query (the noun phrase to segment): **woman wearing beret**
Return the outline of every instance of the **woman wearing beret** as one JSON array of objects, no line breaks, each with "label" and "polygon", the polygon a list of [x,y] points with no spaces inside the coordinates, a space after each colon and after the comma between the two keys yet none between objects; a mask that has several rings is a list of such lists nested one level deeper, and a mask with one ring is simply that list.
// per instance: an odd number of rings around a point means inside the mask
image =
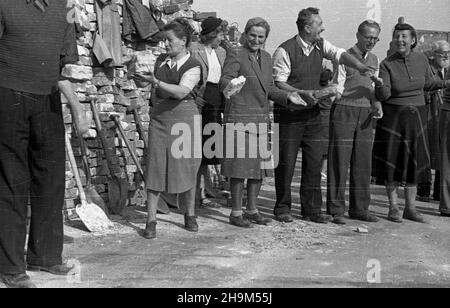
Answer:
[{"label": "woman wearing beret", "polygon": [[[196,97],[196,88],[200,81],[201,74],[200,63],[190,55],[188,51],[193,31],[187,20],[180,18],[164,26],[167,54],[162,54],[156,61],[154,74],[146,75],[136,75],[136,79],[153,85],[152,101],[154,106],[149,128],[149,149],[147,167],[146,183],[148,194],[148,219],[144,235],[148,239],[156,238],[156,214],[160,193],[179,194],[180,205],[186,208],[185,219],[185,228],[191,232],[198,232],[198,227],[195,216],[195,201],[196,181],[201,159],[196,157],[195,142],[191,142],[193,146],[189,151],[188,157],[174,153],[173,145],[179,137],[172,134],[172,130],[177,126],[182,127],[189,126],[191,134],[195,132],[194,128],[196,119],[199,121],[200,114],[195,103]],[[194,141],[201,136],[192,136]]]},{"label": "woman wearing beret", "polygon": [[414,221],[424,223],[424,219],[416,209],[417,184],[423,180],[419,178],[430,165],[430,158],[424,126],[427,120],[427,109],[424,96],[424,90],[431,91],[450,86],[449,81],[435,81],[432,76],[426,55],[412,51],[418,43],[416,31],[410,24],[398,24],[395,28],[393,36],[393,45],[396,49],[395,53],[384,60],[381,64],[379,78],[373,77],[376,84],[376,96],[383,104],[384,118],[378,122],[374,149],[377,177],[385,182],[390,204],[388,219],[399,224],[402,220],[398,204],[398,189],[400,185],[405,187],[406,206],[402,218]]},{"label": "woman wearing beret", "polygon": [[[219,84],[221,91],[226,90],[232,80],[242,76],[247,79],[241,91],[226,100],[224,113],[225,135],[224,158],[222,162],[223,175],[230,178],[232,201],[232,210],[230,218],[230,224],[240,227],[249,228],[254,223],[262,225],[267,225],[271,221],[261,215],[255,205],[261,188],[262,180],[266,177],[268,170],[264,163],[264,158],[256,148],[261,148],[261,142],[268,139],[268,130],[252,132],[243,128],[254,126],[259,127],[263,124],[269,124],[269,99],[276,101],[280,104],[288,105],[292,108],[301,108],[307,105],[296,92],[289,93],[276,88],[272,76],[272,65],[271,56],[262,49],[270,32],[270,25],[263,18],[254,18],[249,20],[245,28],[245,35],[244,45],[229,50],[225,62],[222,77]],[[242,202],[244,183],[247,179],[247,206],[245,214],[242,209]],[[244,136],[239,143],[238,135]],[[258,140],[256,144],[249,140]],[[250,155],[256,151],[256,155]],[[231,147],[232,151],[227,150]]]},{"label": "woman wearing beret", "polygon": [[[201,84],[198,89],[197,98],[197,103],[202,115],[202,131],[208,124],[213,123],[222,124],[222,116],[224,99],[218,85],[222,73],[222,69],[226,56],[226,52],[220,45],[225,38],[224,33],[226,24],[221,18],[209,17],[203,21],[201,25],[200,42],[196,42],[192,43],[190,50],[193,57],[198,60],[201,65],[202,71],[202,77]],[[209,170],[209,166],[216,165],[220,165],[218,158],[204,155],[197,179],[197,190],[196,203],[201,206],[217,208],[221,206],[206,197],[208,193],[211,197],[216,197],[212,189],[212,183]],[[203,135],[203,145],[212,136],[210,135]]]}]

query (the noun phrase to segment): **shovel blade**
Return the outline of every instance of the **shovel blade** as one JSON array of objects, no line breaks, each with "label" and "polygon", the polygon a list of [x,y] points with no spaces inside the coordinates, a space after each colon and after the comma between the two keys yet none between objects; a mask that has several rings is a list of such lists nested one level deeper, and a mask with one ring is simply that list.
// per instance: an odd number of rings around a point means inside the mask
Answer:
[{"label": "shovel blade", "polygon": [[128,181],[120,179],[116,179],[114,180],[109,180],[108,183],[109,205],[110,212],[116,215],[120,215],[125,207],[127,203],[128,197]]},{"label": "shovel blade", "polygon": [[92,203],[84,203],[76,207],[76,212],[86,227],[90,232],[104,232],[111,229],[114,225],[108,218],[101,208],[96,205]]},{"label": "shovel blade", "polygon": [[98,193],[93,186],[91,186],[85,188],[85,192],[87,200],[88,203],[92,203],[97,205],[99,207],[104,211],[106,215],[108,215],[108,211],[106,207],[106,205],[103,199]]}]

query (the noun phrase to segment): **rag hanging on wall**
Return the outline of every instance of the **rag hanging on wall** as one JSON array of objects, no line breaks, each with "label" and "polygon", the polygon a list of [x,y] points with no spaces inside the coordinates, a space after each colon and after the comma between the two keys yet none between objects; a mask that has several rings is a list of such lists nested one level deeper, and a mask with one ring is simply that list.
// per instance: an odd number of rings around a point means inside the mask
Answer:
[{"label": "rag hanging on wall", "polygon": [[149,1],[149,8],[140,0],[124,0],[123,19],[123,39],[128,42],[143,42],[155,44],[164,39],[164,37],[161,31],[165,24],[161,19],[162,15],[161,11]]},{"label": "rag hanging on wall", "polygon": [[33,2],[33,5],[37,8],[42,12],[44,12],[46,11],[45,6],[49,6],[49,0],[41,0],[43,2],[40,2],[40,0],[31,0],[27,0],[27,4],[31,4],[29,3]]},{"label": "rag hanging on wall", "polygon": [[122,67],[122,45],[120,25],[120,17],[117,5],[116,0],[95,0],[96,9],[98,26],[98,30],[95,35],[94,42],[93,51],[98,61],[106,67]]}]

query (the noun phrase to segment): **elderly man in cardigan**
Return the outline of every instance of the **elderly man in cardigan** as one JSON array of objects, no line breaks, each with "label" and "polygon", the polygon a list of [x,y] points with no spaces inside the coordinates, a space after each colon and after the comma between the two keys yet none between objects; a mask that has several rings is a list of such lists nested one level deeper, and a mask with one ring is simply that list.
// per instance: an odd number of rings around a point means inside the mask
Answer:
[{"label": "elderly man in cardigan", "polygon": [[[443,94],[443,90],[438,90],[425,93],[426,101],[428,108],[428,122],[427,126],[428,140],[431,162],[431,168],[426,170],[427,181],[418,185],[418,200],[429,203],[431,194],[431,188],[433,185],[433,200],[440,201],[440,138],[439,125],[441,110],[443,102],[442,96]],[[450,63],[449,54],[450,46],[448,42],[444,40],[433,42],[432,51],[430,58],[430,67],[433,78],[437,80],[443,81],[449,68]],[[436,170],[435,176],[434,185],[432,179],[431,169]]]},{"label": "elderly man in cardigan", "polygon": [[[450,217],[450,88],[447,87],[444,91],[443,98],[443,104],[441,108],[440,123],[440,132],[441,166],[440,164],[441,171],[440,176],[441,174],[440,211],[442,216],[446,217]],[[439,53],[439,57],[441,57],[442,62],[446,63],[447,69],[441,70],[445,80],[450,80],[450,70],[448,69],[450,53],[450,47],[448,42],[442,42],[440,49],[437,53]]]}]

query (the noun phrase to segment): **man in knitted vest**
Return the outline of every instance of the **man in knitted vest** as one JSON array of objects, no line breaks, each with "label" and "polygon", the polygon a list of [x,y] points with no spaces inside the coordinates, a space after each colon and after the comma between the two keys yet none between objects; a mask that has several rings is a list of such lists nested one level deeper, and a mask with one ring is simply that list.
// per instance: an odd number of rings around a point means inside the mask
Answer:
[{"label": "man in knitted vest", "polygon": [[[328,213],[334,216],[333,222],[342,225],[346,223],[344,218],[345,206],[345,192],[348,172],[350,168],[350,203],[349,214],[350,218],[367,222],[378,222],[377,217],[370,214],[368,210],[371,199],[370,191],[371,169],[373,141],[373,127],[372,122],[373,118],[381,118],[383,114],[381,103],[375,99],[375,90],[371,76],[359,74],[356,70],[340,64],[338,71],[337,79],[339,96],[332,111],[330,127],[330,141],[328,167],[328,182],[327,203]],[[371,52],[379,40],[379,35],[381,31],[380,25],[376,21],[365,20],[358,28],[356,45],[347,51],[367,66],[379,68],[378,57]]]},{"label": "man in knitted vest", "polygon": [[275,121],[280,124],[280,159],[279,164],[275,171],[275,176],[277,200],[274,211],[277,220],[283,222],[292,222],[291,209],[292,205],[291,188],[298,152],[302,147],[302,180],[300,193],[302,208],[302,217],[316,223],[327,223],[330,218],[321,213],[322,202],[321,181],[322,157],[322,129],[320,111],[315,93],[320,87],[320,77],[324,58],[335,61],[353,68],[362,74],[373,71],[370,67],[362,63],[343,49],[338,48],[327,41],[321,38],[320,34],[325,30],[317,8],[308,8],[300,11],[297,22],[299,34],[282,44],[276,51],[274,55],[274,78],[278,87],[287,91],[296,91],[310,104],[309,108],[294,111],[281,106],[275,106]]},{"label": "man in knitted vest", "polygon": [[[70,16],[66,1],[32,0],[1,0],[0,5],[0,196],[0,279],[7,287],[20,288],[30,288],[35,287],[25,271],[44,271],[59,275],[66,275],[72,269],[62,263],[63,237],[63,221],[62,212],[65,188],[65,164],[64,127],[60,94],[58,88],[61,66],[78,61],[74,24],[69,22]],[[27,232],[27,203],[31,200],[31,218],[26,263],[24,259],[24,250]]]}]

